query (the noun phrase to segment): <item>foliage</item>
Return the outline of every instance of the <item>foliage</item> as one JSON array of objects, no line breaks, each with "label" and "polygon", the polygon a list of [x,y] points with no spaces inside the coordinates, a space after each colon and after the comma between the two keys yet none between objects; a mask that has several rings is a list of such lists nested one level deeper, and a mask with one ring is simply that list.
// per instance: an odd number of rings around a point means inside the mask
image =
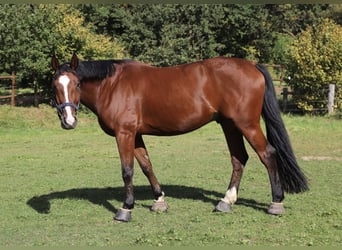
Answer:
[{"label": "foliage", "polygon": [[287,61],[286,57],[287,51],[287,45],[292,42],[293,38],[308,27],[317,25],[323,16],[326,16],[332,13],[332,7],[327,4],[268,4],[264,7],[268,9],[268,16],[267,20],[270,24],[269,30],[273,33],[273,42],[269,45],[268,58],[270,59],[265,62],[269,62],[286,65]]},{"label": "foliage", "polygon": [[215,17],[213,10],[207,6],[195,5],[172,5],[168,4],[148,5],[142,5],[113,5],[109,6],[87,5],[82,5],[80,8],[88,20],[94,23],[98,29],[98,33],[105,33],[119,36],[128,50],[130,54],[134,59],[152,63],[156,65],[170,65],[188,62],[218,55],[215,49],[221,45],[215,41],[210,28],[213,24],[210,23],[210,16]]},{"label": "foliage", "polygon": [[266,9],[259,5],[190,5],[159,4],[155,5],[122,5],[108,6],[109,10],[107,15],[103,15],[105,7],[96,5],[83,5],[79,8],[86,15],[86,19],[96,24],[99,33],[104,32],[113,35],[118,35],[133,58],[158,65],[173,65],[221,55],[259,59],[265,56],[270,40],[271,32],[269,32],[266,20]]},{"label": "foliage", "polygon": [[328,10],[325,16],[326,17],[331,19],[335,21],[337,24],[342,25],[342,4],[331,4],[330,6],[329,4]]},{"label": "foliage", "polygon": [[290,34],[295,35],[299,34],[303,30],[304,30],[308,27],[317,24],[322,16],[326,16],[330,13],[332,5],[324,4],[268,4],[265,6],[268,10],[268,20],[272,20],[271,26],[271,30],[276,32]]},{"label": "foliage", "polygon": [[32,87],[41,88],[48,90],[50,85],[51,71],[50,60],[53,53],[57,54],[63,60],[70,60],[72,53],[76,51],[80,53],[80,57],[89,59],[92,58],[122,57],[125,55],[123,47],[116,41],[108,37],[94,33],[91,24],[84,24],[84,20],[76,9],[70,5],[46,5],[42,4],[38,5],[13,5],[3,4],[0,9],[0,19],[2,20],[0,26],[0,59],[1,71],[9,72],[15,71],[19,80],[28,84]]},{"label": "foliage", "polygon": [[55,48],[55,52],[58,57],[65,61],[70,61],[70,55],[76,52],[80,58],[87,60],[91,60],[109,58],[122,58],[126,56],[126,54],[123,48],[116,39],[112,39],[108,36],[93,33],[94,25],[90,23],[85,24],[85,22],[80,12],[69,5],[58,5],[58,12],[63,14],[60,21],[56,25],[56,32],[59,36],[59,40],[54,44]]},{"label": "foliage", "polygon": [[84,13],[86,22],[94,23],[98,34],[108,34],[112,36],[118,36],[133,58],[158,65],[171,65],[189,62],[218,55],[240,57],[258,61],[279,63],[277,60],[283,51],[274,51],[273,47],[278,38],[278,34],[295,34],[316,22],[317,18],[327,9],[329,5],[296,5],[292,4],[280,5],[273,5],[205,4],[197,5],[189,4],[185,5],[165,4],[146,5],[138,4],[124,5],[81,5],[77,7]]},{"label": "foliage", "polygon": [[321,101],[327,99],[327,88],[329,84],[336,84],[337,90],[337,95],[340,101],[339,105],[341,105],[342,89],[342,27],[328,19],[324,19],[318,26],[309,26],[305,31],[301,32],[289,47],[289,55],[288,72],[290,77],[289,84],[293,89],[294,93],[294,98],[300,108],[310,112],[321,108],[327,105]]},{"label": "foliage", "polygon": [[46,68],[47,60],[45,56],[46,54],[51,52],[49,45],[54,41],[54,37],[51,31],[52,25],[44,16],[49,13],[54,12],[50,9],[48,10],[40,5],[35,7],[30,5],[6,5],[1,5],[0,12],[0,17],[1,21],[0,30],[0,41],[1,45],[0,50],[0,57],[1,71],[10,72],[15,71],[19,79],[29,79],[32,81],[33,78],[39,79],[43,79],[47,72]]}]

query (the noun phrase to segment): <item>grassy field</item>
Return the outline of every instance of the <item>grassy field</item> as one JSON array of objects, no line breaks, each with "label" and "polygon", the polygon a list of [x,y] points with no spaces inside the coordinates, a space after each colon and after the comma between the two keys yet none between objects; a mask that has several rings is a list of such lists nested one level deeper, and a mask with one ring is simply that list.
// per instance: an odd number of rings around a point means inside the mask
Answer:
[{"label": "grassy field", "polygon": [[114,139],[104,134],[97,124],[95,117],[80,113],[78,129],[71,131],[62,130],[54,110],[47,106],[42,106],[38,109],[0,106],[0,223],[0,246],[148,246],[227,246],[231,245],[288,246],[340,246],[342,242],[341,180],[342,150],[342,121],[326,118],[283,116],[299,162],[310,181],[310,191],[302,194],[285,196],[286,215],[275,217],[265,213],[271,200],[270,189],[266,171],[257,158],[256,154],[248,147],[250,157],[242,182],[238,201],[232,214],[212,213],[212,209],[224,194],[230,177],[231,168],[222,132],[216,123],[212,123],[192,133],[176,137],[145,137],[156,174],[164,188],[169,206],[168,213],[153,213],[149,211],[153,198],[147,181],[136,164],[134,180],[136,197],[136,205],[131,223],[114,222],[112,218],[116,210],[122,205],[123,192],[119,159]]}]

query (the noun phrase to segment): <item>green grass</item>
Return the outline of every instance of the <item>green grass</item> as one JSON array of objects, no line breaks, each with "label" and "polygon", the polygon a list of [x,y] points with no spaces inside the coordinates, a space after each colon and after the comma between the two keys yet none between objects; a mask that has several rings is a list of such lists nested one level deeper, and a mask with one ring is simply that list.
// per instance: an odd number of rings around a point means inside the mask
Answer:
[{"label": "green grass", "polygon": [[212,123],[192,133],[176,137],[144,137],[158,178],[165,190],[170,210],[166,213],[153,213],[149,211],[153,198],[146,179],[136,163],[134,179],[136,200],[132,223],[113,222],[114,213],[122,204],[123,186],[115,140],[102,132],[93,116],[80,113],[78,129],[70,131],[62,130],[54,110],[44,105],[39,108],[12,108],[8,106],[0,106],[0,164],[1,168],[0,183],[0,246],[93,246],[227,246],[231,245],[288,246],[339,246],[342,242],[341,180],[342,148],[342,121],[326,118],[283,116],[299,162],[310,181],[310,191],[302,194],[286,195],[285,204],[286,214],[278,217],[267,215],[265,211],[271,201],[270,188],[266,171],[253,151],[248,147],[250,158],[242,182],[238,201],[231,214],[212,213],[215,204],[224,195],[230,176],[231,168],[222,132],[216,123]]}]

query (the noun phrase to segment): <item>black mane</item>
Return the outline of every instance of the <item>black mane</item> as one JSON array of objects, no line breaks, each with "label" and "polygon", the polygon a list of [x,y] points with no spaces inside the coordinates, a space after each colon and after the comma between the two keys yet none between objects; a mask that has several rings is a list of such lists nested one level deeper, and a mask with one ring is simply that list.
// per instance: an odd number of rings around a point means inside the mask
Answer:
[{"label": "black mane", "polygon": [[113,76],[115,73],[115,68],[114,64],[121,64],[123,63],[133,61],[131,60],[98,60],[96,61],[81,61],[79,62],[79,66],[77,67],[76,72],[79,77],[81,81],[85,79],[92,79],[101,80],[107,77],[108,76]]},{"label": "black mane", "polygon": [[70,64],[69,63],[65,63],[61,65],[59,70],[55,73],[55,78],[64,73],[65,72],[70,72],[74,73],[79,77],[80,81],[87,79],[96,80],[102,80],[108,76],[113,76],[115,73],[115,65],[113,64],[122,64],[127,62],[131,62],[133,60],[127,59],[125,60],[107,60],[85,61],[81,61],[79,62],[79,66],[77,67],[76,72],[70,68]]}]

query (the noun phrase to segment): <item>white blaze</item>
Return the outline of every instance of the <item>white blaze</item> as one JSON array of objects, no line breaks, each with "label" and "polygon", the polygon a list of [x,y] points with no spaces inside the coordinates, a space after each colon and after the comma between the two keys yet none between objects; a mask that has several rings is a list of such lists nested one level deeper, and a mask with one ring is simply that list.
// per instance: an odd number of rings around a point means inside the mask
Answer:
[{"label": "white blaze", "polygon": [[[68,92],[68,84],[70,83],[70,79],[68,76],[64,75],[63,75],[59,77],[59,82],[63,87],[64,92],[65,100],[66,103],[70,102]],[[72,114],[71,108],[70,106],[66,106],[65,109],[67,116],[65,120],[69,125],[73,125],[75,121],[75,119],[73,115]]]},{"label": "white blaze", "polygon": [[228,189],[226,193],[224,198],[221,200],[229,204],[234,204],[237,200],[237,191],[235,187],[234,186],[230,189]]}]

